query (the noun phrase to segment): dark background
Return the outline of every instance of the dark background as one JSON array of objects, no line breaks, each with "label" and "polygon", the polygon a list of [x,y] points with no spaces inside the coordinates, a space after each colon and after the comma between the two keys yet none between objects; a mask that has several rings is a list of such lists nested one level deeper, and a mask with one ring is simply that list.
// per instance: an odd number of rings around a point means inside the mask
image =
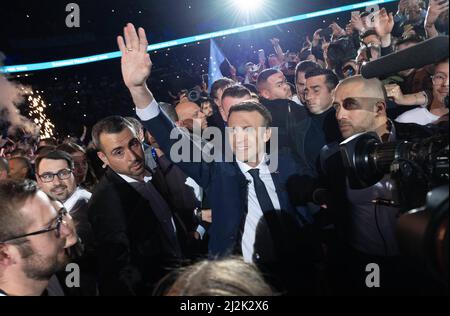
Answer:
[{"label": "dark background", "polygon": [[[64,9],[70,1],[0,1],[0,49],[6,57],[3,63],[9,65],[32,63],[83,57],[117,50],[116,37],[128,21],[146,29],[150,44],[226,29],[251,23],[267,21],[359,2],[340,0],[266,0],[267,5],[248,17],[239,14],[229,0],[170,0],[158,1],[152,0],[108,1],[76,0],[81,12],[81,28],[67,28],[64,21],[69,13]],[[113,60],[64,68],[53,69],[10,76],[11,79],[43,91],[43,95],[49,106],[47,114],[55,124],[60,135],[81,133],[82,125],[91,126],[102,117],[113,114],[130,115],[133,111],[130,97],[121,80],[119,58]],[[314,31],[335,21],[344,27],[350,17],[350,11],[342,14],[322,17],[217,39],[225,54],[242,74],[245,61],[257,61],[257,49],[264,48],[267,54],[274,53],[269,38],[278,37],[284,50],[300,50],[307,35],[311,37]],[[154,64],[150,85],[159,101],[169,101],[168,90],[176,93],[183,88],[191,88],[201,82],[201,74],[208,73],[209,41],[150,53]],[[397,3],[385,6],[395,13]]]}]

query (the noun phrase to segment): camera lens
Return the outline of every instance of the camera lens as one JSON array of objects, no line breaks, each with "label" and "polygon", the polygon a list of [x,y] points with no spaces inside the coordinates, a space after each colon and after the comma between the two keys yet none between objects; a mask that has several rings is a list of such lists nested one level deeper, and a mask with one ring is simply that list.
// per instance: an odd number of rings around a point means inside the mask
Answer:
[{"label": "camera lens", "polygon": [[188,94],[188,98],[190,102],[194,102],[195,103],[199,101],[201,95],[199,91],[195,90],[190,90]]}]

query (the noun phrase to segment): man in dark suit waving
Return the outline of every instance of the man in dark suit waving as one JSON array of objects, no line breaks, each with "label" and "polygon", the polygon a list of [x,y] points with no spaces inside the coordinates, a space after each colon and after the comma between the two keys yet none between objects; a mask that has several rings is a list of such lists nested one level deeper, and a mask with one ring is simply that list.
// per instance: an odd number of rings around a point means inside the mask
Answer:
[{"label": "man in dark suit waving", "polygon": [[[308,214],[299,212],[289,202],[285,187],[288,178],[296,172],[297,165],[279,160],[279,170],[271,170],[273,161],[269,161],[265,151],[266,144],[272,136],[271,116],[267,109],[258,103],[252,102],[245,102],[235,106],[230,110],[227,130],[233,152],[231,162],[223,156],[212,161],[182,161],[177,164],[206,191],[212,206],[212,225],[209,231],[210,238],[209,249],[210,256],[222,256],[237,252],[242,253],[246,261],[254,261],[283,283],[282,287],[292,291],[307,287],[306,282],[292,286],[286,282],[295,280],[301,283],[303,279],[295,278],[300,274],[312,276],[309,270],[311,257],[311,242],[305,248],[304,227],[308,222]],[[124,30],[125,38],[118,36],[118,42],[122,55],[122,72],[125,84],[130,91],[137,109],[137,113],[144,125],[158,141],[164,152],[169,153],[174,145],[178,146],[177,140],[171,139],[171,133],[175,127],[172,121],[162,112],[146,84],[146,80],[150,75],[152,63],[147,52],[147,43],[145,32],[141,27],[137,32],[132,24],[128,24]],[[181,133],[181,141],[191,142],[188,135]],[[277,156],[271,155],[272,160]]]}]

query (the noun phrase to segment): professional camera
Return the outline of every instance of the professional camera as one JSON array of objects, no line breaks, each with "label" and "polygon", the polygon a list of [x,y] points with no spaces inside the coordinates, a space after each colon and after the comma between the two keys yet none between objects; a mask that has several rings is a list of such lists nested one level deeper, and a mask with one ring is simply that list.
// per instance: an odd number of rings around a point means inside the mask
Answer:
[{"label": "professional camera", "polygon": [[204,102],[208,100],[208,99],[207,95],[204,94],[199,87],[195,87],[195,88],[188,90],[184,90],[181,92],[180,99],[181,99],[185,97],[191,102],[198,104],[199,106]]},{"label": "professional camera", "polygon": [[425,263],[438,280],[443,281],[448,286],[448,266],[449,182],[449,143],[448,134],[438,135],[416,142],[402,142],[382,143],[376,133],[366,133],[353,136],[341,144],[340,148],[350,187],[354,189],[361,189],[369,187],[379,182],[386,174],[390,174],[396,186],[394,201],[383,201],[391,206],[398,206],[402,214],[398,221],[398,235],[399,245],[405,254],[418,258]]},{"label": "professional camera", "polygon": [[348,175],[349,184],[352,189],[361,189],[369,187],[380,181],[386,174],[390,173],[393,180],[397,182],[398,194],[397,203],[406,211],[425,204],[426,194],[432,189],[441,185],[448,184],[449,178],[449,148],[448,135],[439,135],[425,139],[417,143],[401,141],[402,142],[382,143],[376,133],[366,133],[353,136],[341,144],[341,152]]}]

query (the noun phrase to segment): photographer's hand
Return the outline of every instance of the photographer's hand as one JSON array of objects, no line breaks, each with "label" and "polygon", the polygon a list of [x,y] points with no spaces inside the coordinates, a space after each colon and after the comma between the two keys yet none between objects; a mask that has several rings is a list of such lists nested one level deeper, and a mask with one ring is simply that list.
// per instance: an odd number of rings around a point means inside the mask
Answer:
[{"label": "photographer's hand", "polygon": [[134,102],[137,108],[142,109],[146,108],[154,99],[152,94],[148,88],[146,82],[151,72],[152,63],[149,55],[147,52],[148,42],[146,38],[145,30],[140,27],[137,33],[133,24],[129,23],[124,28],[124,37],[120,36],[117,37],[117,41],[120,51],[122,52],[121,65],[123,79],[125,84],[130,91]]}]

